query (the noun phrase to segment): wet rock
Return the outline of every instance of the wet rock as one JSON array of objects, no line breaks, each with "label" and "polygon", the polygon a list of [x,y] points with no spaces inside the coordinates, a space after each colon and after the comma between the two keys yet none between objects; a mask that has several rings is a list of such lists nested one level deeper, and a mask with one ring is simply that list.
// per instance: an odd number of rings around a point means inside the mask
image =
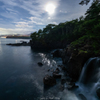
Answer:
[{"label": "wet rock", "polygon": [[62,70],[65,71],[66,71],[66,69],[63,65],[62,67]]},{"label": "wet rock", "polygon": [[24,41],[21,43],[10,43],[5,45],[16,46],[30,46],[30,42],[28,43]]},{"label": "wet rock", "polygon": [[57,74],[60,72],[59,68],[55,68],[57,69],[53,72]]},{"label": "wet rock", "polygon": [[64,84],[66,81],[66,79],[61,79],[61,84]]},{"label": "wet rock", "polygon": [[51,86],[55,85],[56,83],[56,79],[54,77],[47,75],[43,78],[43,81],[44,85]]},{"label": "wet rock", "polygon": [[61,78],[61,75],[53,72],[53,77],[56,78]]},{"label": "wet rock", "polygon": [[100,89],[99,87],[96,91],[98,97],[100,98]]},{"label": "wet rock", "polygon": [[44,65],[40,62],[36,63],[40,66],[42,66]]},{"label": "wet rock", "polygon": [[68,77],[66,79],[67,82],[71,82],[72,80],[72,78]]},{"label": "wet rock", "polygon": [[74,82],[68,82],[67,85],[67,89],[70,90],[78,88],[80,86],[76,86]]},{"label": "wet rock", "polygon": [[77,50],[73,50],[69,59],[67,63],[66,61],[67,71],[69,73],[70,77],[71,77],[75,80],[79,80],[78,79],[80,75],[84,64],[88,59],[90,56],[90,55],[84,52],[81,52]]},{"label": "wet rock", "polygon": [[46,70],[49,72],[50,70],[51,69]]},{"label": "wet rock", "polygon": [[80,99],[83,100],[87,100],[87,99],[83,94],[79,94]]},{"label": "wet rock", "polygon": [[62,57],[62,55],[63,51],[61,50],[57,50],[52,53],[53,55],[53,57]]},{"label": "wet rock", "polygon": [[61,91],[65,90],[64,89],[64,85],[61,85],[60,88]]},{"label": "wet rock", "polygon": [[75,87],[75,83],[69,82],[69,84],[67,84],[67,89],[70,90],[74,88]]},{"label": "wet rock", "polygon": [[70,44],[69,46],[66,46],[68,47],[64,49],[62,58],[63,64],[67,64],[67,62],[68,62],[71,55],[72,51],[70,48]]},{"label": "wet rock", "polygon": [[[94,55],[88,52],[88,51],[90,47],[91,46],[86,45],[85,47],[84,45],[80,47],[72,47],[70,44],[68,47],[67,45],[67,49],[66,47],[63,51],[62,59],[63,63],[66,67],[63,67],[63,70],[66,71],[67,71],[67,72],[71,78],[72,78],[76,81],[77,81],[81,73],[84,63],[92,56]],[[83,50],[83,52],[80,51]],[[61,67],[60,65],[59,67]],[[84,48],[81,48],[82,47]]]},{"label": "wet rock", "polygon": [[58,68],[59,66],[62,70],[66,71],[66,68],[62,65],[58,65]]}]

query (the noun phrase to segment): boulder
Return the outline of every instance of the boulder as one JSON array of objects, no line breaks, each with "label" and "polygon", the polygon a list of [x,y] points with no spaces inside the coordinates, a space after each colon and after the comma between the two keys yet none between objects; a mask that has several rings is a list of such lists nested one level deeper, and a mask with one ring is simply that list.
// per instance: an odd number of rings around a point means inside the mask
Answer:
[{"label": "boulder", "polygon": [[64,71],[66,71],[66,68],[62,65],[58,65],[58,67],[59,67]]},{"label": "boulder", "polygon": [[61,79],[61,84],[64,84],[66,81],[66,79]]},{"label": "boulder", "polygon": [[69,75],[66,79],[67,82],[72,82],[72,78],[69,77]]},{"label": "boulder", "polygon": [[68,62],[67,63],[67,70],[71,78],[75,79],[73,80],[78,80],[78,79],[80,75],[84,64],[88,59],[90,56],[91,55],[86,54],[88,53],[82,52],[77,54],[73,52],[71,55],[71,56]]},{"label": "boulder", "polygon": [[55,85],[56,83],[56,79],[54,77],[47,75],[43,78],[43,81],[44,85],[51,86]]},{"label": "boulder", "polygon": [[87,100],[87,99],[83,94],[79,94],[80,99],[83,100]]},{"label": "boulder", "polygon": [[100,98],[100,89],[99,87],[96,91],[97,96]]},{"label": "boulder", "polygon": [[88,53],[88,49],[91,47],[89,45],[78,47],[73,47],[70,45],[68,45],[67,48],[64,49],[62,55],[62,59],[63,63],[66,67],[60,65],[59,67],[63,67],[61,68],[65,71],[67,71],[67,72],[71,78],[73,78],[74,81],[77,81],[81,73],[84,63],[92,56],[93,56],[89,51]]},{"label": "boulder", "polygon": [[25,42],[21,42],[23,43],[10,43],[5,45],[16,46],[30,46],[30,41],[29,43]]},{"label": "boulder", "polygon": [[56,78],[61,78],[61,75],[53,72],[53,77]]},{"label": "boulder", "polygon": [[36,63],[40,66],[42,66],[44,65],[40,62]]},{"label": "boulder", "polygon": [[65,90],[64,89],[64,85],[61,85],[60,88],[61,91]]},{"label": "boulder", "polygon": [[69,82],[68,84],[67,82],[67,89],[70,90],[74,88],[75,87],[75,83],[73,83]]},{"label": "boulder", "polygon": [[80,86],[76,86],[74,82],[67,82],[67,89],[70,90],[78,88]]},{"label": "boulder", "polygon": [[57,74],[60,72],[59,68],[55,68],[57,69],[53,72]]},{"label": "boulder", "polygon": [[62,57],[63,50],[57,50],[52,53],[53,55],[53,57]]}]

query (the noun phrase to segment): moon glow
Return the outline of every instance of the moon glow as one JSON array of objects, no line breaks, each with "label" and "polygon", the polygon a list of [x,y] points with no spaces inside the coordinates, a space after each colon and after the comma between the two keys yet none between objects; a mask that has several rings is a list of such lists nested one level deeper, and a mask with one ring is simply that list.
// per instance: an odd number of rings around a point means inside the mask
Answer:
[{"label": "moon glow", "polygon": [[55,8],[55,5],[52,3],[48,3],[46,6],[45,10],[47,11],[49,15],[50,15],[54,14],[56,6]]}]

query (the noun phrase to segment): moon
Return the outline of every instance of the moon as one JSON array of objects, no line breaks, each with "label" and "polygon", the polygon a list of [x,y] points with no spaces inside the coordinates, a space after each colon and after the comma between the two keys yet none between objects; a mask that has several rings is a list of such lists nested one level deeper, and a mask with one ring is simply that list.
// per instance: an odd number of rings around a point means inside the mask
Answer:
[{"label": "moon", "polygon": [[55,8],[55,5],[52,3],[48,3],[46,6],[45,11],[46,9],[46,13],[47,11],[49,15],[50,15],[54,14],[56,6]]}]

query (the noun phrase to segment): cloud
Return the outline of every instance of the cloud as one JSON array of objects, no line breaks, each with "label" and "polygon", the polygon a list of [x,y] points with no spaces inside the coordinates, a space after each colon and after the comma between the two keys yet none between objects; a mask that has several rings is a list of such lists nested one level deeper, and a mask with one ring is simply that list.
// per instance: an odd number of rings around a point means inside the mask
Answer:
[{"label": "cloud", "polygon": [[[1,29],[3,28],[2,32],[5,33],[16,33],[20,32],[18,33],[22,34],[27,32],[31,32],[40,29],[44,28],[47,24],[58,24],[62,22],[68,21],[79,17],[85,13],[87,9],[90,5],[90,4],[87,6],[80,6],[79,3],[81,1],[77,0],[73,1],[74,0],[0,0],[3,4],[4,5],[0,6],[0,25]],[[53,15],[48,15],[48,14],[45,9],[45,8],[48,3],[53,3],[55,6],[56,7],[55,12]],[[1,31],[0,33],[1,35]]]},{"label": "cloud", "polygon": [[27,27],[31,27],[33,26],[29,26],[27,22],[14,22],[17,24],[14,26],[19,27],[26,28]]},{"label": "cloud", "polygon": [[8,28],[10,29],[4,28],[0,28],[0,35],[7,34],[5,35],[10,34],[21,34],[19,33],[24,34],[29,34],[34,31],[37,31],[35,30],[31,30],[33,29],[28,30],[30,29],[20,28],[12,29]]}]

